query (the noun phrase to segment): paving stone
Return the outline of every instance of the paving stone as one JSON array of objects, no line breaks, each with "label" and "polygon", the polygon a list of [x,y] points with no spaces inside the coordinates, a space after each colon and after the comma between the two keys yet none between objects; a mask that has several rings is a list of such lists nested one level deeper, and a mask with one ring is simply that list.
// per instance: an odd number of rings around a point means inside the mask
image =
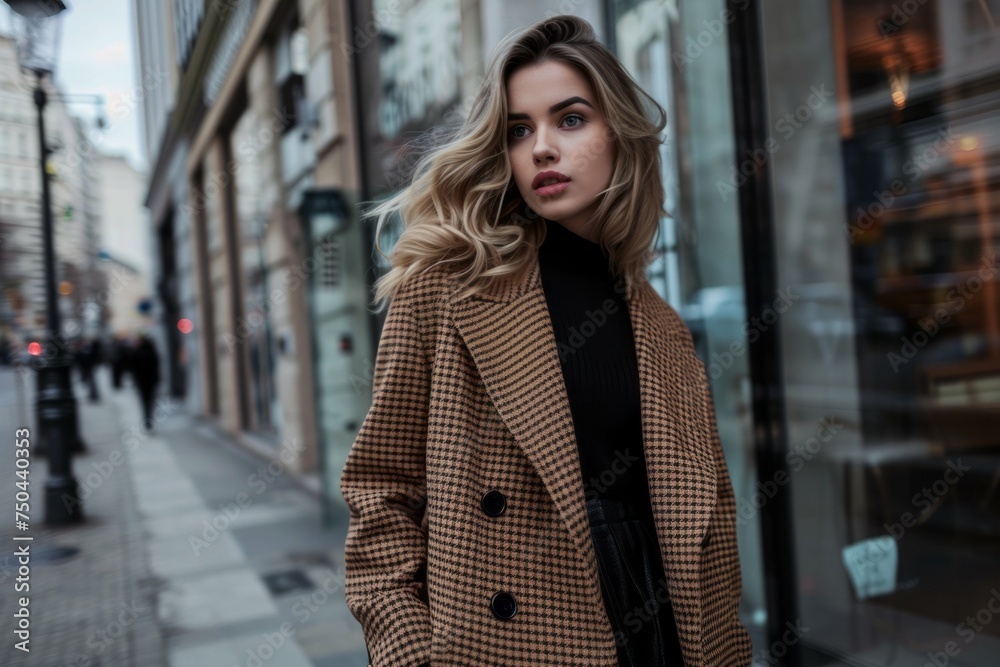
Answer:
[{"label": "paving stone", "polygon": [[[118,401],[111,390],[103,368],[97,373],[102,385],[102,401],[90,404],[80,384],[74,381],[81,436],[89,451],[73,457],[73,471],[79,485],[85,522],[67,527],[44,526],[44,482],[48,475],[47,461],[42,457],[32,458],[30,470],[32,551],[71,545],[80,550],[74,557],[54,564],[33,563],[30,576],[31,652],[26,654],[13,648],[11,617],[5,613],[0,621],[4,641],[0,646],[0,666],[57,667],[82,665],[164,667],[167,663],[162,630],[156,619],[155,588],[143,551],[141,518],[134,509],[134,493],[118,428]],[[13,369],[0,367],[0,424],[29,427],[35,433],[33,409],[36,389],[33,376],[25,383]],[[12,543],[11,525],[0,526],[0,585],[9,586],[2,565]],[[14,485],[0,484],[0,501],[3,507],[13,507]],[[13,460],[13,440],[0,436],[0,461]],[[4,400],[20,394],[17,401]]]},{"label": "paving stone", "polygon": [[192,665],[216,665],[223,667],[265,664],[269,667],[311,667],[312,663],[292,636],[283,634],[279,626],[275,631],[256,635],[244,635],[177,650],[171,656],[171,667],[188,667]]},{"label": "paving stone", "polygon": [[[366,667],[367,655],[361,629],[343,602],[342,579],[346,517],[339,517],[334,525],[323,526],[319,502],[285,474],[265,474],[269,462],[250,452],[206,420],[188,415],[176,405],[151,435],[140,430],[139,403],[131,387],[112,392],[106,368],[98,369],[102,400],[91,404],[82,385],[74,381],[81,432],[89,451],[74,458],[73,470],[81,489],[85,523],[52,529],[43,526],[43,492],[48,463],[41,456],[31,461],[33,550],[70,546],[80,550],[66,561],[32,565],[32,651],[28,657],[8,644],[0,645],[0,666],[51,667],[225,667],[254,664],[248,651],[267,654],[270,637],[285,625],[293,634],[262,663],[270,667]],[[0,423],[31,425],[35,387],[31,377],[18,396],[19,375],[0,367]],[[243,493],[249,500],[198,556],[190,546],[190,535],[204,531],[204,522],[218,521]],[[265,575],[296,570],[304,572],[315,588],[272,595],[262,581]],[[17,562],[11,562],[11,525],[0,525],[0,585],[8,585]],[[0,437],[0,460],[13,460],[12,439]],[[14,487],[0,484],[0,503],[12,507]],[[0,617],[0,632],[11,637],[11,618]],[[313,596],[307,608],[302,595]]]},{"label": "paving stone", "polygon": [[172,580],[167,589],[161,591],[159,612],[160,622],[174,630],[200,630],[207,627],[231,624],[249,620],[272,617],[277,614],[277,608],[256,572],[248,568],[235,571],[218,572]]}]

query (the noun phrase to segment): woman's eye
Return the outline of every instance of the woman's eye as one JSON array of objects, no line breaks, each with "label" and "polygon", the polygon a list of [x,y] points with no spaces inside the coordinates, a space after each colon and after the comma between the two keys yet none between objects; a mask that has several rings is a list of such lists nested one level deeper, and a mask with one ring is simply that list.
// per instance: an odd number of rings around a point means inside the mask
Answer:
[{"label": "woman's eye", "polygon": [[576,114],[570,114],[572,115],[567,116],[565,120],[567,122],[571,120],[571,119],[575,119],[582,123],[584,119],[580,116]]},{"label": "woman's eye", "polygon": [[[575,119],[577,123],[568,124],[568,127],[577,127],[584,122],[584,118],[577,114],[568,114],[563,120],[564,124]],[[515,125],[510,130],[510,137],[516,139],[523,138],[525,134],[517,134],[518,129],[528,129],[523,125]]]},{"label": "woman's eye", "polygon": [[521,125],[517,125],[519,126],[514,126],[510,131],[510,135],[514,138],[520,138],[524,135],[517,135],[516,133],[518,129],[521,129],[525,127]]}]

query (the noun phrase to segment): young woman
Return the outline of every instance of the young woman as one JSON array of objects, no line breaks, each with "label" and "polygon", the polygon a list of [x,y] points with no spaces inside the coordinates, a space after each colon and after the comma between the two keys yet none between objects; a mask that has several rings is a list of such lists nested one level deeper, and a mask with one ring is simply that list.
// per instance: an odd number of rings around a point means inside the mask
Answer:
[{"label": "young woman", "polygon": [[[376,358],[372,403],[347,459],[340,487],[351,512],[345,559],[345,600],[364,629],[370,663],[376,667],[609,665],[743,667],[751,663],[751,642],[739,618],[741,575],[735,531],[735,505],[706,376],[685,324],[644,278],[664,201],[658,149],[666,119],[662,108],[640,89],[583,19],[557,15],[507,38],[490,61],[484,83],[457,138],[423,158],[409,187],[375,210],[380,228],[388,215],[399,212],[405,227],[389,258],[393,268],[378,282],[375,300],[391,299]],[[644,107],[659,111],[655,122],[646,118]]]}]

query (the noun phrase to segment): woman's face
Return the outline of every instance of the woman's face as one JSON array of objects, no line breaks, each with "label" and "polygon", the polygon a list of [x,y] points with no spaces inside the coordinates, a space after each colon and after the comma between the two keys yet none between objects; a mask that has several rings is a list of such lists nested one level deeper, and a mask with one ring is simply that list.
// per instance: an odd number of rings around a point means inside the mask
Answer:
[{"label": "woman's face", "polygon": [[[593,241],[592,231],[588,225],[598,205],[598,194],[609,186],[616,154],[616,147],[591,85],[575,68],[558,60],[522,67],[510,76],[507,84],[508,120],[507,124],[508,152],[514,179],[520,194],[531,209],[544,218],[559,222],[572,231]],[[545,185],[556,181],[545,178],[544,172],[556,172],[552,176],[559,184]]]}]

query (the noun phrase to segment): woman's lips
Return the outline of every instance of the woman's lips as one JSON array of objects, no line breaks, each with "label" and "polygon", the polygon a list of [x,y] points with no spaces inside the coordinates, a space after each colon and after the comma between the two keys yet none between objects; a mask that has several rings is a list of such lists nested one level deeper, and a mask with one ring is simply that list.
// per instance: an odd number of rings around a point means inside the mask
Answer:
[{"label": "woman's lips", "polygon": [[535,189],[536,194],[540,196],[552,196],[560,193],[570,186],[570,181],[568,181],[542,186]]}]

